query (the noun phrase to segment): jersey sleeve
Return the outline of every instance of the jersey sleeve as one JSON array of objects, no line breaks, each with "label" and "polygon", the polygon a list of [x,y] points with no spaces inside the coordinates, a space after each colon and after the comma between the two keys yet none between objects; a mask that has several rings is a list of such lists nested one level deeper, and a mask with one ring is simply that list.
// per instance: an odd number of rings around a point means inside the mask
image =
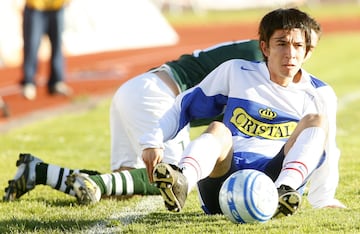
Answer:
[{"label": "jersey sleeve", "polygon": [[175,103],[164,115],[160,120],[158,126],[154,128],[152,132],[144,134],[140,139],[141,149],[161,147],[161,143],[171,139],[192,120],[214,117],[222,113],[226,104],[229,91],[229,82],[232,70],[234,66],[231,60],[219,66],[206,77],[203,81],[193,88],[189,89],[177,96]]}]

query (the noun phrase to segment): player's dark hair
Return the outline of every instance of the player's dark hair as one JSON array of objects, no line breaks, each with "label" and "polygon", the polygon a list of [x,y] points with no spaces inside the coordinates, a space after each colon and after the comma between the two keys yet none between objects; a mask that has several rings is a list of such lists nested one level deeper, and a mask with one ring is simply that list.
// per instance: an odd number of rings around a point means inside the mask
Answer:
[{"label": "player's dark hair", "polygon": [[[293,8],[284,9],[280,8],[270,12],[263,17],[260,23],[258,31],[259,37],[259,42],[264,41],[267,46],[269,46],[269,42],[271,37],[276,30],[291,30],[297,28],[305,32],[306,52],[308,52],[310,48],[311,44],[311,27],[314,26],[314,20],[305,13],[297,9]],[[264,55],[264,59],[267,60],[267,59]]]},{"label": "player's dark hair", "polygon": [[322,29],[321,26],[314,18],[310,18],[309,23],[310,30],[311,29],[315,31],[315,33],[318,35],[319,39],[322,33]]}]

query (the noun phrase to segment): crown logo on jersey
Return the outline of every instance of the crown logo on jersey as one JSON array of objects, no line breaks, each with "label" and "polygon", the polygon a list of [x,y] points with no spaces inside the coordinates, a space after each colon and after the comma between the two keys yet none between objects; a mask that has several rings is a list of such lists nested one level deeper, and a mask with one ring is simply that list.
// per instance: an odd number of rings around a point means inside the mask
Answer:
[{"label": "crown logo on jersey", "polygon": [[277,116],[276,112],[274,112],[269,108],[265,109],[259,109],[258,113],[259,113],[262,118],[272,120]]}]

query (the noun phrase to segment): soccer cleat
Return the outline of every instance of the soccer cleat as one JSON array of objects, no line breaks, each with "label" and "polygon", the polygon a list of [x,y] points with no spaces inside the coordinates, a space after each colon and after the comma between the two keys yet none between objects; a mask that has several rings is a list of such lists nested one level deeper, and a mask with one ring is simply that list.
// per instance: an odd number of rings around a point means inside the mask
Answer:
[{"label": "soccer cleat", "polygon": [[279,196],[279,200],[278,207],[273,216],[273,218],[279,218],[281,217],[293,215],[301,205],[301,200],[302,200],[301,196],[297,191],[286,185],[281,185],[278,189]]},{"label": "soccer cleat", "polygon": [[84,205],[93,204],[99,202],[101,198],[101,193],[100,189],[96,183],[92,180],[90,179],[88,174],[80,173],[76,173],[68,176],[66,182],[65,182],[68,187],[72,188],[75,192],[77,200],[79,204]]},{"label": "soccer cleat", "polygon": [[160,163],[155,166],[153,173],[153,179],[159,189],[164,201],[166,208],[170,211],[180,212],[184,205],[185,201],[187,197],[188,183],[186,177],[182,174],[180,169],[173,165],[169,165],[164,163]]},{"label": "soccer cleat", "polygon": [[5,201],[12,201],[19,198],[26,193],[35,188],[36,184],[36,172],[35,168],[38,163],[42,162],[42,160],[30,154],[20,154],[16,164],[18,168],[16,174],[13,179],[8,181],[9,186],[5,188],[5,193],[3,199]]}]

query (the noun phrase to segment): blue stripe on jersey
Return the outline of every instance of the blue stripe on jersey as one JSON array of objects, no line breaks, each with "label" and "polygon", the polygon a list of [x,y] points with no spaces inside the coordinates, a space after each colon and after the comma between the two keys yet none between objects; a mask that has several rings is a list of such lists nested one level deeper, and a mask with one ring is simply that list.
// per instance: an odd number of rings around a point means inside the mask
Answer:
[{"label": "blue stripe on jersey", "polygon": [[319,87],[327,86],[327,84],[313,76],[310,75],[311,80],[311,84],[316,88],[321,88]]},{"label": "blue stripe on jersey", "polygon": [[191,92],[185,95],[182,100],[181,107],[182,111],[180,117],[180,129],[184,126],[191,121],[196,119],[209,118],[214,117],[222,113],[225,105],[227,101],[227,97],[219,94],[214,96],[206,96],[201,88],[197,87]]}]

